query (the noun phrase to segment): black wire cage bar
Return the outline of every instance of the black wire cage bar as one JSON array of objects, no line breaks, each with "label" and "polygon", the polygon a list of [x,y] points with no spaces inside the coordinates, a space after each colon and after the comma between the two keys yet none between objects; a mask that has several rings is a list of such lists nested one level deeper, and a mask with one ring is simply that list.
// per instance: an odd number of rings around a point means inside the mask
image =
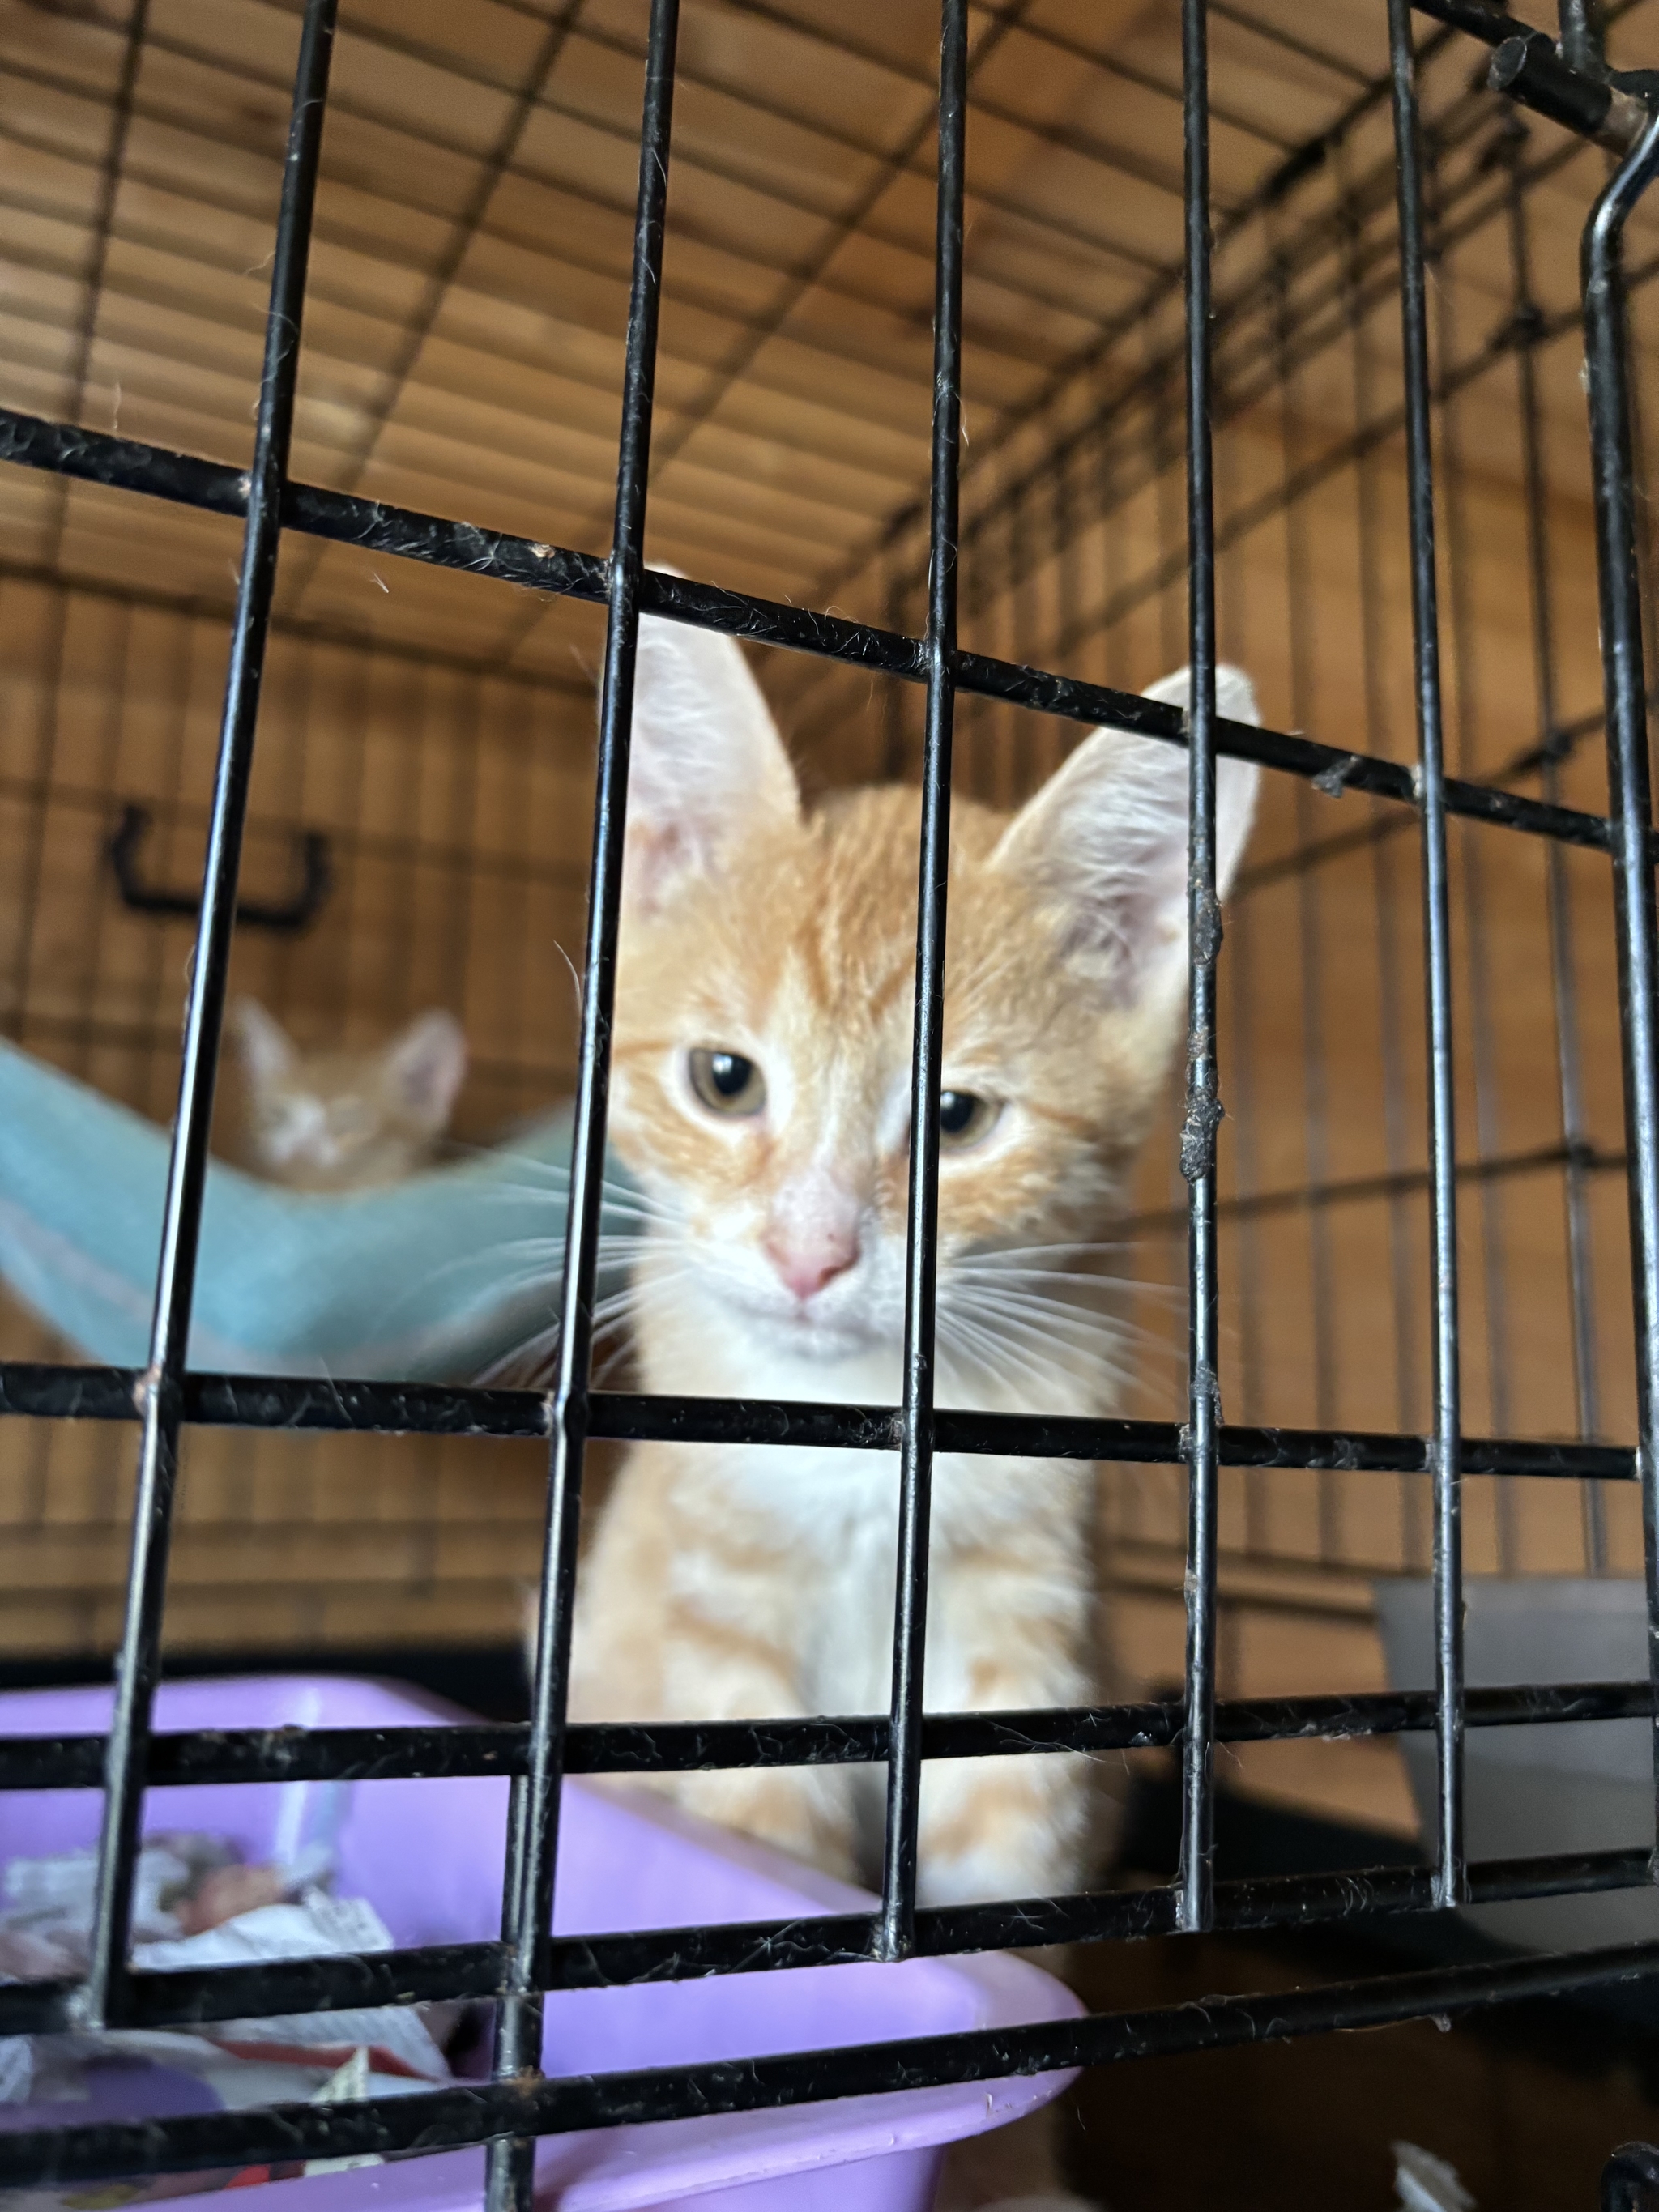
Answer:
[{"label": "black wire cage bar", "polygon": [[[0,459],[224,515],[246,523],[148,1363],[143,1370],[0,1364],[0,1410],[21,1417],[136,1421],[140,1432],[137,1504],[115,1703],[107,1737],[0,1741],[0,1788],[103,1787],[92,1964],[85,1981],[0,1990],[0,2033],[159,2025],[444,1997],[496,2002],[493,2080],[360,2103],[0,2135],[0,2181],[9,2187],[270,2159],[408,2154],[487,2143],[492,2212],[529,2212],[535,2138],[594,2125],[731,2112],[1448,2014],[1659,1972],[1659,1943],[1382,1976],[1030,2027],[609,2075],[543,2079],[540,1998],[548,1989],[1073,1941],[1246,1929],[1635,1886],[1656,1878],[1647,1850],[1469,1863],[1460,1815],[1464,1730],[1517,1723],[1646,1717],[1659,1774],[1655,1681],[1470,1691],[1463,1677],[1459,1509],[1468,1474],[1632,1481],[1641,1486],[1651,1643],[1659,1666],[1659,972],[1622,265],[1629,211],[1659,173],[1652,79],[1612,74],[1589,9],[1564,0],[1559,41],[1470,0],[1414,0],[1449,34],[1493,49],[1491,85],[1620,157],[1583,233],[1583,301],[1612,812],[1602,817],[1445,774],[1442,743],[1425,234],[1411,6],[1387,0],[1401,296],[1418,756],[1415,767],[1220,718],[1216,712],[1215,530],[1210,474],[1211,218],[1206,0],[1182,0],[1189,714],[1104,686],[959,648],[956,636],[968,0],[941,0],[927,615],[922,635],[733,592],[645,568],[657,320],[672,155],[678,0],[651,0],[616,507],[609,560],[292,482],[287,473],[337,0],[306,0],[250,471],[0,410]],[[589,909],[557,1376],[547,1392],[338,1383],[187,1371],[187,1334],[264,645],[284,532],[334,540],[605,605],[607,613]],[[642,615],[664,617],[926,687],[903,1400],[896,1408],[670,1399],[596,1391],[589,1385],[634,667]],[[1185,746],[1190,763],[1189,1000],[1181,1166],[1188,1185],[1189,1352],[1185,1422],[1081,1421],[936,1410],[933,1401],[937,1116],[954,703],[960,695]],[[1423,840],[1435,1418],[1427,1435],[1225,1425],[1217,1385],[1215,763],[1221,754],[1399,804]],[[179,1437],[185,1424],[540,1437],[550,1449],[540,1627],[526,1726],[153,1735]],[[1607,854],[1615,896],[1634,1303],[1635,1448],[1464,1436],[1461,1426],[1446,833],[1449,816]],[[584,1455],[590,1438],[805,1441],[897,1455],[901,1504],[891,1701],[885,1716],[675,1726],[570,1727],[565,1714]],[[511,1778],[500,1942],[193,1973],[136,1974],[127,1966],[137,1839],[145,1788],[163,1782],[495,1773]],[[937,1452],[994,1452],[1184,1464],[1189,1469],[1186,1679],[1180,1697],[1049,1713],[925,1714],[928,1482]],[[549,1934],[564,1775],[859,1761],[888,1771],[883,1891],[868,1915],[556,1940]],[[1224,1466],[1411,1471],[1433,1484],[1437,1685],[1432,1692],[1240,1701],[1217,1698],[1218,1472]],[[927,1759],[1165,1747],[1182,1760],[1181,1865],[1171,1884],[948,1909],[916,1909],[915,1808]],[[1216,1743],[1433,1731],[1438,1747],[1439,1856],[1434,1867],[1218,1881],[1213,1867]]]}]

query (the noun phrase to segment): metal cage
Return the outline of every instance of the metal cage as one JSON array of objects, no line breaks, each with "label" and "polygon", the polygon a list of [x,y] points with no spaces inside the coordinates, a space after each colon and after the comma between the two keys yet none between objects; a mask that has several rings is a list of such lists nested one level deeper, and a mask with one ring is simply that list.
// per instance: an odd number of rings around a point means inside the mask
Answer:
[{"label": "metal cage", "polygon": [[[1319,142],[1293,149],[1249,208],[1212,234],[1206,0],[1182,0],[1184,252],[1122,326],[1149,334],[1145,367],[1079,410],[1073,382],[1003,444],[1000,476],[964,520],[958,505],[968,0],[941,0],[931,465],[926,504],[894,518],[883,550],[890,618],[884,627],[646,568],[643,562],[677,49],[678,0],[651,0],[614,531],[608,560],[333,490],[290,477],[289,461],[336,0],[306,0],[276,234],[252,467],[247,471],[14,410],[0,411],[0,458],[12,465],[221,515],[244,525],[148,1364],[140,1372],[13,1362],[0,1368],[0,1411],[40,1419],[137,1423],[140,1445],[115,1703],[108,1738],[0,1742],[0,1788],[101,1787],[106,1794],[92,1964],[86,1983],[0,1989],[0,2030],[160,2025],[449,1996],[495,1999],[494,2080],[359,2104],[0,2136],[0,2184],[81,2182],[140,2171],[489,2144],[491,2205],[528,2210],[537,2136],[1438,2015],[1659,1970],[1659,1943],[1380,1975],[1300,1992],[638,2075],[544,2080],[538,2073],[542,1993],[551,1988],[1176,1932],[1304,1925],[1487,1901],[1637,1887],[1655,1879],[1647,1850],[1471,1864],[1462,1796],[1466,1729],[1656,1714],[1654,1681],[1477,1692],[1465,1684],[1462,1585],[1465,1481],[1502,1477],[1495,1543],[1502,1567],[1516,1564],[1502,1498],[1534,1484],[1577,1486],[1585,1560],[1607,1565],[1609,1486],[1637,1485],[1653,1649],[1659,1654],[1659,933],[1650,828],[1638,428],[1627,368],[1626,220],[1659,170],[1659,77],[1608,72],[1594,9],[1562,0],[1559,42],[1480,0],[1386,0],[1391,68]],[[605,609],[605,662],[557,1375],[546,1392],[198,1373],[185,1365],[216,1066],[272,598],[285,533],[563,596]],[[602,1390],[590,1378],[614,969],[637,623],[644,612],[802,656],[804,698],[819,681],[882,681],[891,769],[919,757],[922,793],[903,1401],[896,1408],[674,1399]],[[1188,1295],[1186,1419],[1035,1419],[934,1407],[937,1104],[953,739],[970,751],[998,715],[1078,730],[1109,722],[1187,749],[1190,770],[1190,981],[1178,1207]],[[1223,1095],[1261,1079],[1250,1054],[1246,963],[1224,1001],[1215,924],[1214,769],[1218,753],[1261,763],[1301,793],[1359,794],[1372,811],[1344,830],[1385,872],[1400,831],[1414,825],[1420,858],[1427,1159],[1419,1171],[1402,1137],[1370,1194],[1428,1200],[1420,1255],[1395,1214],[1392,1291],[1403,1312],[1425,1262],[1430,1329],[1418,1371],[1403,1324],[1393,1431],[1343,1427],[1328,1342],[1314,1344],[1314,1419],[1223,1421],[1224,1249],[1244,1284],[1239,1327],[1261,1328],[1251,1227],[1270,1199],[1243,1186],[1224,1200],[1215,1160]],[[528,1725],[203,1736],[152,1734],[180,1440],[189,1425],[542,1440],[550,1451],[540,1632]],[[900,1534],[890,1712],[882,1717],[650,1727],[566,1725],[584,1458],[591,1440],[734,1440],[898,1451]],[[188,1974],[133,1973],[127,1966],[135,1854],[146,1786],[185,1781],[509,1773],[514,1778],[499,1942]],[[1265,393],[1280,405],[1281,475],[1260,514],[1289,514],[1320,471],[1360,463],[1378,434],[1362,392],[1352,435],[1312,453],[1294,404],[1322,314],[1353,345],[1378,302],[1400,305],[1415,757],[1218,720],[1217,579],[1243,526],[1218,526],[1211,429],[1227,411]],[[1185,1679],[1178,1696],[1079,1712],[931,1715],[923,1711],[930,1467],[936,1450],[1072,1457],[1172,1471],[1184,1494]],[[884,1883],[878,1911],[758,1930],[751,1925],[579,1940],[548,1934],[564,1774],[865,1760],[887,1771]],[[1432,1566],[1437,1655],[1434,1692],[1232,1699],[1218,1694],[1224,1468],[1317,1475],[1324,1551],[1339,1537],[1335,1480],[1418,1478],[1405,1492],[1407,1559]],[[1171,1747],[1179,1754],[1182,1839],[1172,1882],[1132,1892],[918,1911],[918,1797],[927,1759]],[[1455,439],[1457,395],[1489,371],[1518,377],[1513,416],[1525,441],[1540,733],[1501,775],[1449,773],[1441,672],[1443,545],[1461,527],[1431,426]],[[1453,825],[1542,847],[1556,988],[1559,1140],[1504,1156],[1483,1124],[1473,1171],[1458,1159]],[[1613,157],[1583,227],[1583,315],[1605,709],[1564,719],[1553,675],[1535,349],[1572,319],[1535,299],[1529,274],[1522,105]],[[1434,1732],[1439,1841],[1431,1867],[1218,1881],[1214,1871],[1215,1752],[1218,1744]],[[1467,1435],[1460,1382],[1460,1186],[1472,1184],[1488,1237],[1507,1182],[1522,1172],[1557,1178],[1565,1205],[1573,1442],[1511,1434],[1500,1381],[1505,1354],[1488,1359],[1492,1436]],[[1605,855],[1615,931],[1626,1147],[1599,1154],[1585,1133],[1566,855]],[[1636,1445],[1601,1442],[1607,1390],[1599,1366],[1588,1189],[1622,1170],[1629,1193]],[[1077,603],[1069,553],[1153,475],[1185,469],[1185,510],[1144,577],[1109,579],[1092,617]],[[1509,240],[1501,343],[1431,330],[1431,258],[1450,249],[1471,198]],[[1334,156],[1357,118],[1391,117],[1392,193],[1341,201],[1320,252],[1282,223],[1286,194]],[[1173,605],[1195,675],[1190,717],[1122,690],[1111,678],[1112,624],[1139,605]],[[1476,163],[1437,128],[1426,161],[1417,93],[1426,59],[1490,60]],[[1329,1153],[1310,1137],[1303,1207],[1316,1277],[1328,1279]],[[1605,720],[1610,804],[1605,814],[1566,803],[1565,766]],[[1267,860],[1304,900],[1301,958],[1327,960],[1310,866]],[[1270,248],[1223,300],[1212,260],[1256,224]],[[1391,1063],[1391,1129],[1409,1112],[1413,1069]],[[1487,1267],[1483,1318],[1502,1340],[1501,1264]],[[1010,649],[963,647],[958,612],[987,633],[1001,623]],[[1468,1037],[1477,1094],[1491,1098],[1480,1012]],[[1244,1489],[1242,1551],[1273,1552]],[[1106,641],[1100,681],[1057,666]],[[1609,2172],[1609,2202],[1626,2202],[1641,2160]],[[1328,1127],[1316,1073],[1308,1076],[1308,1127]]]}]

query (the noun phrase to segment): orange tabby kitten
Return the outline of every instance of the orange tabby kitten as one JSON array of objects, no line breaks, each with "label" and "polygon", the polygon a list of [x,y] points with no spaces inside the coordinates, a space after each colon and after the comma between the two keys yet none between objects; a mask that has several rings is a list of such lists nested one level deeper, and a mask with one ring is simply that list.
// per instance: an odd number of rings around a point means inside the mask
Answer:
[{"label": "orange tabby kitten", "polygon": [[252,1172],[295,1189],[328,1192],[364,1188],[399,1180],[426,1163],[445,1131],[467,1066],[465,1037],[454,1017],[441,1010],[425,1012],[381,1048],[303,1052],[264,1006],[244,998],[228,1010],[228,1028],[240,1061],[241,1097],[237,1157]]},{"label": "orange tabby kitten", "polygon": [[[909,788],[861,789],[805,810],[770,714],[735,642],[649,619],[640,638],[611,1114],[614,1142],[644,1192],[633,1302],[644,1389],[891,1406],[900,1395],[919,799]],[[1013,1412],[1103,1414],[1115,1405],[1124,1351],[1100,1267],[1185,1018],[1188,763],[1181,748],[1100,729],[1012,819],[963,799],[953,806],[939,1171],[939,1401]],[[884,1711],[889,1704],[897,1482],[896,1455],[648,1443],[632,1451],[609,1498],[577,1599],[572,1711],[583,1719],[750,1717]],[[931,1711],[1076,1705],[1109,1691],[1095,1618],[1093,1471],[1075,1462],[943,1455],[935,1462],[926,1685]],[[1075,1889],[1105,1838],[1083,1757],[933,1763],[922,1789],[920,1898],[928,1904]],[[668,1777],[663,1785],[689,1806],[849,1876],[874,1871],[883,1806],[879,1769],[834,1766]],[[1243,848],[1255,796],[1255,767],[1218,763],[1218,879],[1224,891]],[[1256,720],[1249,680],[1221,671],[1220,711]],[[1185,670],[1148,696],[1186,703]]]}]

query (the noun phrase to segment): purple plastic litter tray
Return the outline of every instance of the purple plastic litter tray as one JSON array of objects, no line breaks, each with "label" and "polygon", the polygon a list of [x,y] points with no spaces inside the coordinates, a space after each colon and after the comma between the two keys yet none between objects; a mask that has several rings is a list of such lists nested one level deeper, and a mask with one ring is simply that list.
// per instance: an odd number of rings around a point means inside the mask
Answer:
[{"label": "purple plastic litter tray", "polygon": [[[691,2201],[714,2212],[927,2212],[945,2144],[1006,2124],[1057,2095],[1072,2076],[1057,2074],[547,2137],[538,2147],[538,2195],[561,2212],[641,2212]],[[1058,1980],[1015,1957],[983,1955],[890,1965],[856,1964],[552,1994],[547,2002],[543,2066],[550,2075],[695,2063],[1066,2017],[1082,2008]],[[337,1891],[372,1899],[399,1947],[494,1939],[499,1923],[507,1784],[498,1779],[386,1779],[340,1786],[301,1783],[156,1789],[147,1798],[146,1829],[199,1829],[233,1838],[251,1861],[286,1855],[321,1820],[337,1827]],[[560,1934],[621,1931],[868,1910],[869,1896],[742,1838],[684,1815],[644,1790],[603,1790],[566,1784],[554,1926]],[[172,1682],[160,1690],[155,1724],[162,1731],[233,1727],[394,1725],[468,1717],[414,1691],[386,1683],[322,1676]],[[482,2150],[265,2184],[258,2194],[262,2212],[469,2212],[482,2200]],[[85,1790],[0,1794],[0,1861],[89,1845],[97,1836],[100,1795]],[[0,1693],[0,1729],[8,1735],[96,1733],[107,1726],[110,1692],[99,1688]],[[29,2124],[70,2124],[82,2107],[31,2106]]]}]

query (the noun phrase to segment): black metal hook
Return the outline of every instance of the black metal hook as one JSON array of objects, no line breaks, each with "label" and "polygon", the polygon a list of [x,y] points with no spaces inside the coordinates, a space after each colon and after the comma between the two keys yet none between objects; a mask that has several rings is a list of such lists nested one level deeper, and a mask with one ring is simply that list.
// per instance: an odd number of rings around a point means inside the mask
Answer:
[{"label": "black metal hook", "polygon": [[[295,833],[301,885],[292,898],[283,903],[239,900],[235,916],[239,925],[289,933],[301,932],[314,920],[332,888],[333,876],[329,840],[323,832],[307,831]],[[125,805],[118,828],[109,843],[108,854],[123,902],[133,911],[196,919],[201,902],[197,891],[170,890],[144,884],[139,873],[140,852],[152,823],[149,808],[131,801]]]}]

